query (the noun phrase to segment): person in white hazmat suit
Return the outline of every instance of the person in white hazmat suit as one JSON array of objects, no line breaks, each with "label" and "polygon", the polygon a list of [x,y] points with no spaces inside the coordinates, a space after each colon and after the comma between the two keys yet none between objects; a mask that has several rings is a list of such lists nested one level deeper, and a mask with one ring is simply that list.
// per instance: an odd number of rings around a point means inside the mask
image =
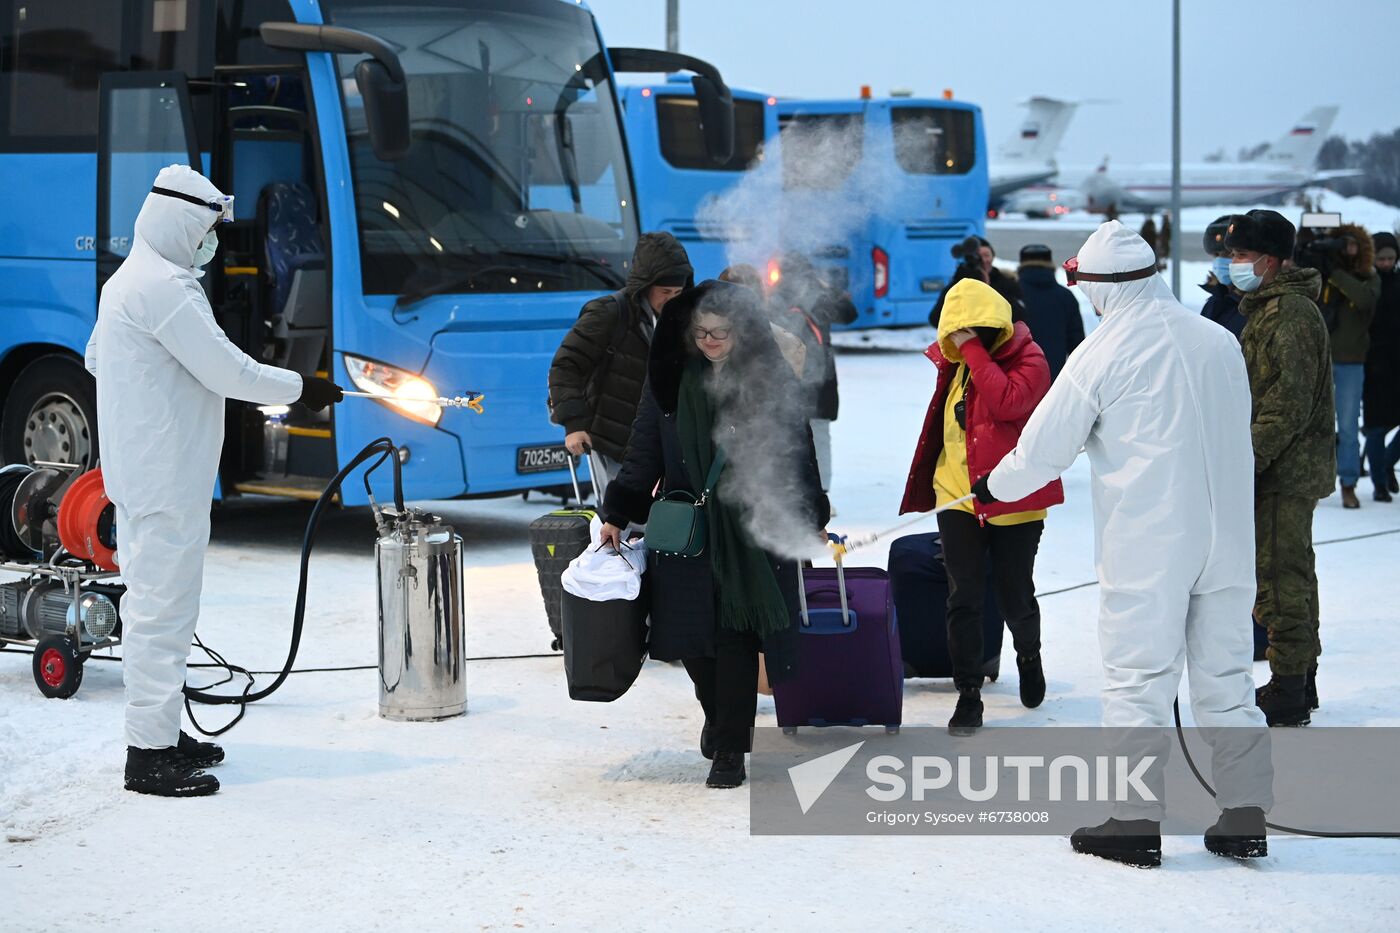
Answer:
[{"label": "person in white hazmat suit", "polygon": [[217,323],[198,279],[219,245],[214,227],[232,217],[232,199],[188,166],[173,165],[161,170],[137,217],[131,253],[102,289],[96,325],[87,347],[86,365],[96,378],[100,452],[105,489],[116,509],[117,559],[127,590],[121,604],[128,751],[124,779],[127,790],[166,796],[198,796],[217,792],[219,782],[201,769],[224,759],[219,746],[196,741],[179,729],[187,657],[198,617],[204,556],[209,537],[211,503],[224,435],[224,402],[227,397],[268,405],[301,401],[317,411],[343,397],[335,384],[256,362],[231,343]]},{"label": "person in white hazmat suit", "polygon": [[[1211,741],[1222,819],[1205,834],[1206,847],[1217,854],[1247,857],[1267,854],[1265,813],[1272,805],[1272,772],[1266,724],[1253,698],[1251,613],[1255,594],[1251,396],[1241,349],[1230,333],[1182,307],[1157,272],[1155,255],[1144,239],[1114,220],[1100,226],[1067,266],[1103,321],[1070,357],[1061,375],[1031,417],[1016,447],[975,488],[983,499],[1017,501],[1063,473],[1085,448],[1091,462],[1097,574],[1101,585],[1099,636],[1106,683],[1101,700],[1105,727],[1150,727],[1131,734],[1166,761],[1173,706],[1185,661],[1195,722]],[[1114,819],[1072,835],[1075,850],[1147,867],[1160,864],[1162,792],[1156,802],[1115,802]]]}]

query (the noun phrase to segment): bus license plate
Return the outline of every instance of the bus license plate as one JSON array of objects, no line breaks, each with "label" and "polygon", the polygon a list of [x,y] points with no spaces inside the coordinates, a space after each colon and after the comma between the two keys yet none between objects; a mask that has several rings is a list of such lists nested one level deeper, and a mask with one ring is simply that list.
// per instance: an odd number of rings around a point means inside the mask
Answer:
[{"label": "bus license plate", "polygon": [[550,472],[567,468],[568,454],[564,445],[543,445],[517,448],[517,473],[524,474]]}]

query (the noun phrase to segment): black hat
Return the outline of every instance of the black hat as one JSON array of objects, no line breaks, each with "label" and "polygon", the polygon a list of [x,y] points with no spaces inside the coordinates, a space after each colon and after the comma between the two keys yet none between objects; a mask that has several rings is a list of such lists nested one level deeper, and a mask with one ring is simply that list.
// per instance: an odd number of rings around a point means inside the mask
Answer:
[{"label": "black hat", "polygon": [[689,281],[689,277],[683,272],[670,272],[661,275],[654,279],[651,284],[658,287],[686,287]]},{"label": "black hat", "polygon": [[1257,252],[1283,259],[1291,258],[1293,252],[1296,230],[1293,224],[1275,210],[1257,209],[1244,215],[1232,215],[1223,240],[1224,247],[1228,250],[1240,249]]},{"label": "black hat", "polygon": [[1050,247],[1043,244],[1028,244],[1020,250],[1019,258],[1021,263],[1036,262],[1052,263],[1053,259]]},{"label": "black hat", "polygon": [[1372,239],[1374,251],[1378,252],[1383,249],[1389,249],[1400,254],[1400,243],[1397,242],[1397,238],[1394,234],[1387,232],[1380,232],[1373,235]]},{"label": "black hat", "polygon": [[1234,215],[1222,215],[1210,224],[1206,229],[1203,236],[1203,249],[1208,255],[1213,256],[1219,255],[1227,251],[1224,244],[1225,234]]}]

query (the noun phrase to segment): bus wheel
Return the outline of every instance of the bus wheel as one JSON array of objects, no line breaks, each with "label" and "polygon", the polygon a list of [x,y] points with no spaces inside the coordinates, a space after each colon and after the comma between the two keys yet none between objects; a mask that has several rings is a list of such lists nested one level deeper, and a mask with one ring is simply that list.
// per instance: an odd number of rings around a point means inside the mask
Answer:
[{"label": "bus wheel", "polygon": [[0,415],[0,452],[4,463],[34,463],[38,461],[73,463],[85,470],[94,467],[98,454],[95,382],[78,360],[53,353],[36,359],[22,370],[5,398],[3,411]]}]

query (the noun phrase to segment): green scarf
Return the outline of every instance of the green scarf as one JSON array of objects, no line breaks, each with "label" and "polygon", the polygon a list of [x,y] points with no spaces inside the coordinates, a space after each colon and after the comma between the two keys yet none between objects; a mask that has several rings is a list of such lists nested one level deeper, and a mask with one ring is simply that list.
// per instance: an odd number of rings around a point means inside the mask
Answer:
[{"label": "green scarf", "polygon": [[[751,541],[743,526],[743,511],[740,503],[727,501],[724,470],[705,505],[708,528],[707,548],[714,578],[720,624],[730,629],[752,632],[761,637],[786,629],[791,624],[788,609],[766,552]],[[695,490],[702,490],[715,456],[713,437],[715,414],[712,400],[703,383],[709,365],[697,359],[687,362],[680,384],[677,408],[677,429],[690,483]],[[731,458],[725,468],[734,466]]]}]

